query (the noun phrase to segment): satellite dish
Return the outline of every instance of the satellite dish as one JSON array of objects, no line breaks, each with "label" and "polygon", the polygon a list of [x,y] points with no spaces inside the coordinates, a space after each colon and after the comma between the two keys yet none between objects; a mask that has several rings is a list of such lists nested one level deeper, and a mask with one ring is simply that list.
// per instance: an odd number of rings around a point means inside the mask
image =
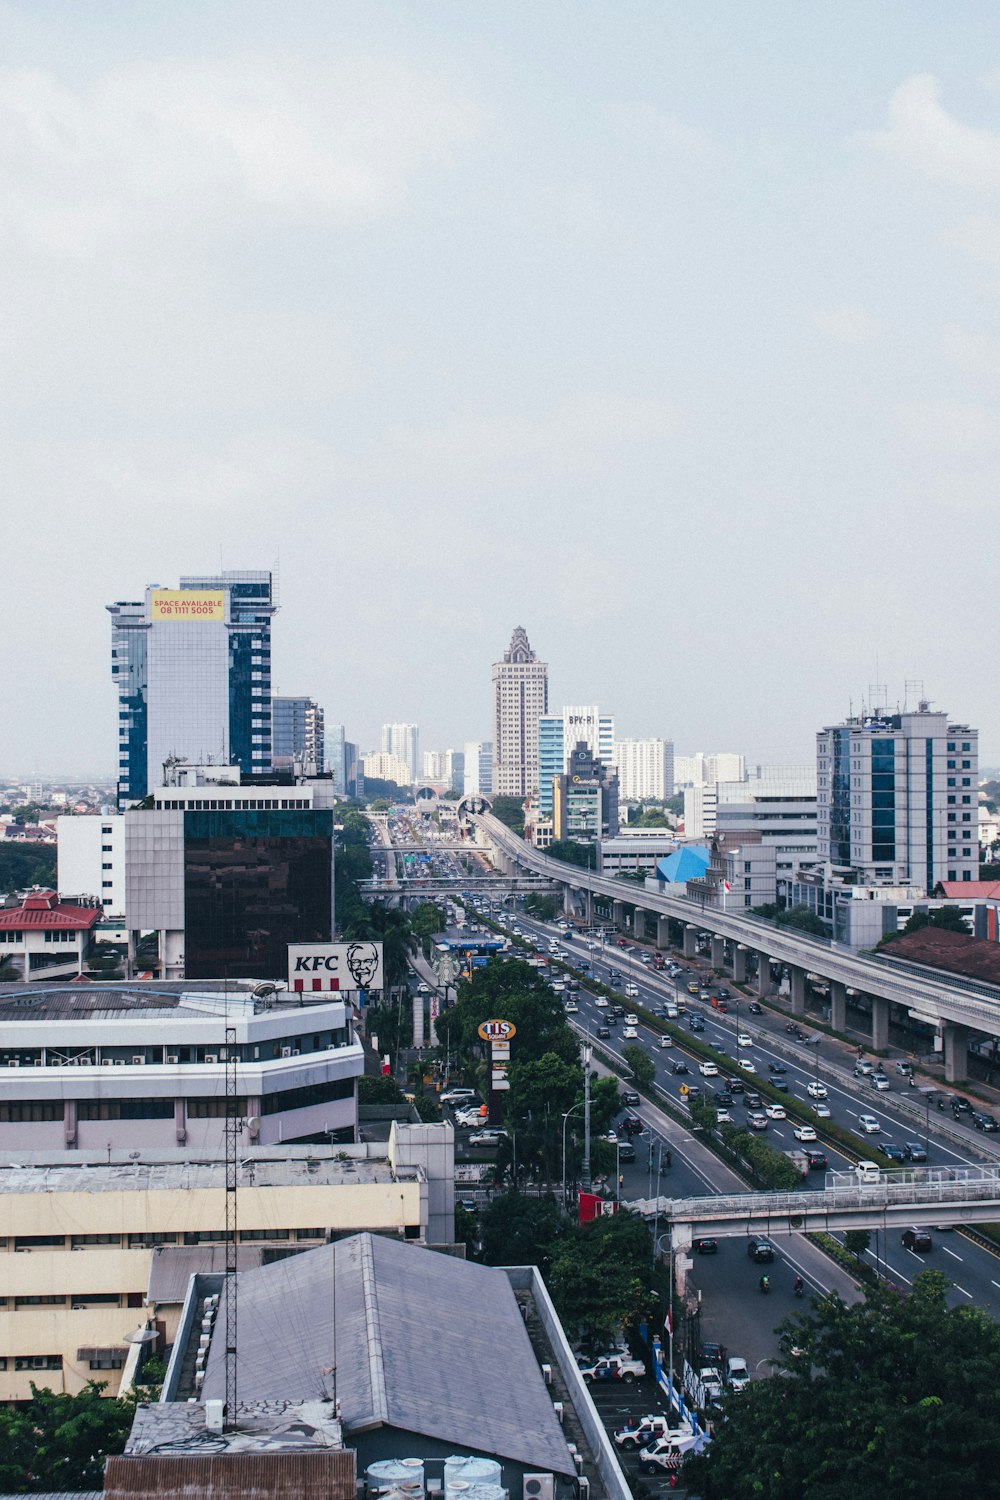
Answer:
[{"label": "satellite dish", "polygon": [[254,1115],[248,1118],[246,1122],[248,1130],[254,1133],[260,1130],[262,1122],[261,1117]]}]

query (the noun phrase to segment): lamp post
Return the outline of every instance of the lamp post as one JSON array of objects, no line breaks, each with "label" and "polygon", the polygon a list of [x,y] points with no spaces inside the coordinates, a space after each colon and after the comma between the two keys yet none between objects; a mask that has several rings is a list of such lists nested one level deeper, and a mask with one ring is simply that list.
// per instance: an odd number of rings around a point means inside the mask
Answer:
[{"label": "lamp post", "polygon": [[580,1101],[563,1114],[562,1145],[562,1203],[564,1214],[567,1210],[566,1153],[566,1132],[568,1119],[575,1111],[584,1107],[584,1101]]},{"label": "lamp post", "polygon": [[671,1391],[673,1390],[673,1257],[672,1230],[668,1230],[654,1240],[654,1265],[657,1258],[662,1240],[669,1240],[669,1256],[668,1261],[669,1269],[666,1324],[668,1333],[668,1379]]}]

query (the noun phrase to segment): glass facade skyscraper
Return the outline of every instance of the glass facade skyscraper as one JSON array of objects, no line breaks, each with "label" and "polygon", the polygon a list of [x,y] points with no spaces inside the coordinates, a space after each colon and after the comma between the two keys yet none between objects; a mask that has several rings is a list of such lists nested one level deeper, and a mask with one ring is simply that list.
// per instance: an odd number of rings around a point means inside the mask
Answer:
[{"label": "glass facade skyscraper", "polygon": [[308,769],[308,774],[322,774],[325,769],[324,716],[323,710],[313,699],[302,697],[275,697],[272,701],[272,759],[275,767],[283,768],[297,761]]},{"label": "glass facade skyscraper", "polygon": [[276,610],[270,571],[182,577],[177,590],[150,586],[141,601],[119,601],[107,607],[112,617],[112,673],[119,693],[119,805],[139,800],[163,782],[163,765],[169,760],[238,765],[245,775],[270,771],[272,760],[270,656],[271,619]]}]

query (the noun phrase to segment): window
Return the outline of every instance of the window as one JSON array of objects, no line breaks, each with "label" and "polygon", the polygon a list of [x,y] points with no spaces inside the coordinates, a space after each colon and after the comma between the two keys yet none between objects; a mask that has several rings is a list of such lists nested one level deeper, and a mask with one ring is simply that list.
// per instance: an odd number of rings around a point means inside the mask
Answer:
[{"label": "window", "polygon": [[955,823],[958,816],[954,813],[948,813],[947,818],[948,823]]},{"label": "window", "polygon": [[968,805],[971,801],[971,797],[967,794],[963,794],[961,798],[962,805]]},{"label": "window", "polygon": [[89,1245],[110,1245],[119,1246],[121,1242],[121,1236],[117,1234],[83,1234],[71,1236],[71,1247],[75,1248]]},{"label": "window", "polygon": [[35,1295],[29,1296],[15,1297],[14,1302],[15,1310],[40,1306],[65,1306],[65,1295]]},{"label": "window", "polygon": [[947,751],[950,753],[956,751],[957,747],[956,742],[947,742]]},{"label": "window", "polygon": [[14,1366],[15,1370],[61,1370],[63,1366],[62,1354],[49,1354],[47,1355],[27,1355],[15,1357]]},{"label": "window", "polygon": [[[949,847],[947,852],[949,858],[957,858],[957,847]],[[950,874],[949,879],[954,880],[955,876]]]},{"label": "window", "polygon": [[971,813],[962,813],[962,823],[969,823],[971,820]]},{"label": "window", "polygon": [[947,762],[947,770],[956,770],[956,761],[953,759],[949,759]]},{"label": "window", "polygon": [[949,869],[948,874],[948,880],[952,882],[956,881],[956,871],[953,869]]},{"label": "window", "polygon": [[972,872],[968,871],[963,871],[962,877],[963,881],[971,881],[972,877]]},{"label": "window", "polygon": [[956,777],[947,777],[947,787],[955,787],[957,784]]},{"label": "window", "polygon": [[962,769],[967,770],[971,769],[971,761],[967,760],[962,760]]},{"label": "window", "polygon": [[947,798],[947,804],[950,806],[956,803],[956,795],[949,795]]},{"label": "window", "polygon": [[962,752],[969,752],[971,749],[971,742],[962,742]]}]

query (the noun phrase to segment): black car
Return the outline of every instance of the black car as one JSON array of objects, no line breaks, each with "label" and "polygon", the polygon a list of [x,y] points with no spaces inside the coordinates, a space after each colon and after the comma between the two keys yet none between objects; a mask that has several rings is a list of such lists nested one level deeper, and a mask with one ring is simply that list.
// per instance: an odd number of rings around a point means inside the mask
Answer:
[{"label": "black car", "polygon": [[972,1108],[971,1104],[966,1098],[955,1097],[950,1100],[952,1109],[956,1114],[965,1113],[972,1113]]},{"label": "black car", "polygon": [[753,1237],[748,1241],[747,1252],[749,1257],[756,1262],[772,1262],[774,1258],[774,1250],[770,1242],[765,1237]]},{"label": "black car", "polygon": [[711,1365],[721,1370],[725,1365],[727,1354],[726,1347],[716,1342],[702,1342],[702,1364]]},{"label": "black car", "polygon": [[749,1109],[760,1109],[762,1105],[761,1095],[755,1090],[750,1090],[744,1089],[743,1100],[744,1105]]},{"label": "black car", "polygon": [[688,1075],[690,1070],[687,1064],[680,1060],[674,1060],[671,1065],[671,1072],[675,1075]]},{"label": "black car", "polygon": [[640,1104],[640,1097],[637,1092],[629,1090],[624,1090],[621,1095],[622,1101],[625,1105],[632,1106]]},{"label": "black car", "polygon": [[608,1039],[611,1035],[610,1027],[607,1025],[599,1025],[596,1030],[596,1035],[598,1039]]},{"label": "black car", "polygon": [[749,1013],[755,1015],[763,1015],[763,1008],[757,1001],[751,1001],[748,1006]]},{"label": "black car", "polygon": [[644,1128],[643,1122],[637,1116],[626,1116],[620,1128],[629,1136],[641,1134]]},{"label": "black car", "polygon": [[978,1130],[990,1133],[997,1132],[1000,1128],[1000,1123],[993,1117],[989,1115],[981,1113],[973,1113],[973,1122]]},{"label": "black car", "polygon": [[789,1093],[789,1085],[787,1080],[783,1078],[774,1078],[769,1080],[772,1087],[779,1092]]},{"label": "black car", "polygon": [[715,1102],[720,1105],[727,1107],[733,1104],[733,1095],[730,1089],[724,1087],[717,1092],[715,1096]]},{"label": "black car", "polygon": [[619,1141],[616,1155],[620,1163],[633,1162],[636,1160],[636,1153],[635,1148],[630,1140]]},{"label": "black car", "polygon": [[768,1073],[774,1075],[781,1075],[785,1074],[787,1070],[784,1064],[780,1062],[771,1062],[768,1066]]},{"label": "black car", "polygon": [[743,1080],[739,1078],[725,1080],[725,1086],[732,1095],[744,1095],[745,1091],[745,1086]]},{"label": "black car", "polygon": [[883,1153],[893,1161],[902,1162],[907,1158],[903,1148],[891,1142],[882,1142],[879,1148]]},{"label": "black car", "polygon": [[926,1162],[928,1158],[925,1146],[919,1142],[909,1141],[904,1144],[904,1151],[905,1159],[911,1162],[917,1163]]},{"label": "black car", "polygon": [[932,1247],[932,1239],[930,1233],[926,1228],[918,1227],[910,1227],[903,1231],[900,1242],[907,1248],[914,1251],[929,1251]]},{"label": "black car", "polygon": [[820,1149],[816,1147],[805,1146],[802,1151],[808,1159],[810,1170],[825,1170],[828,1165],[828,1160],[826,1154]]},{"label": "black car", "polygon": [[719,1248],[717,1239],[709,1237],[696,1239],[694,1242],[693,1247],[696,1253],[704,1255],[717,1253]]},{"label": "black car", "polygon": [[699,1033],[704,1032],[705,1028],[704,1022],[700,1017],[692,1016],[689,1022],[689,1028],[692,1033]]}]

